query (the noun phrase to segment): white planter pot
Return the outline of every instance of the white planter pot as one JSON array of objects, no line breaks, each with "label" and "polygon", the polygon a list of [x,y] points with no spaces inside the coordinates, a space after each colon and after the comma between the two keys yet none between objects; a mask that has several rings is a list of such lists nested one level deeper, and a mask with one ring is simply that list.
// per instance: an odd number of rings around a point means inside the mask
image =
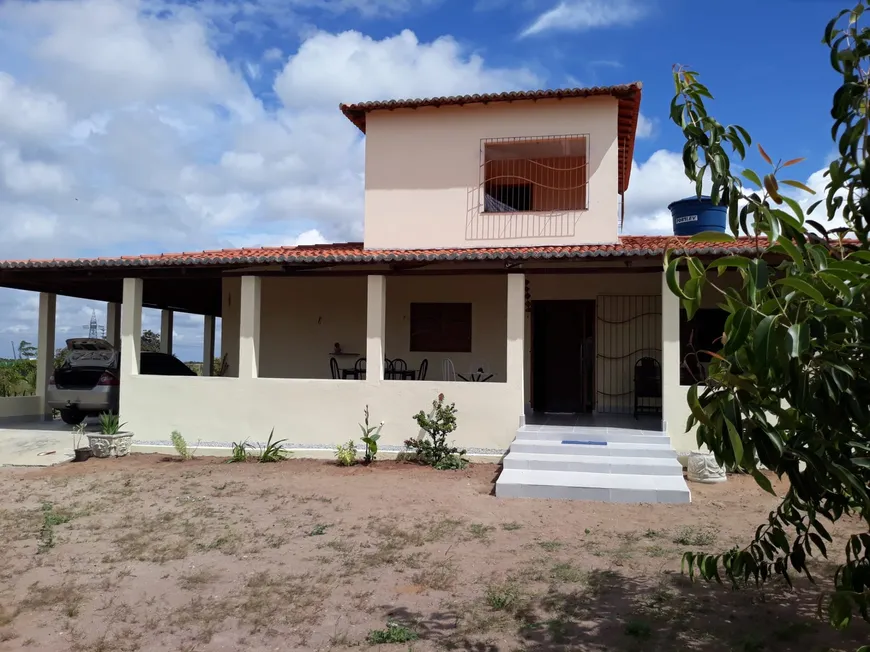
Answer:
[{"label": "white planter pot", "polygon": [[112,435],[98,433],[92,434],[88,434],[89,445],[94,456],[100,458],[117,457],[121,457],[125,456],[129,453],[133,434],[132,432],[123,432]]},{"label": "white planter pot", "polygon": [[719,483],[727,481],[727,477],[724,469],[718,465],[713,454],[706,452],[693,452],[689,454],[687,462],[687,480],[702,483]]}]

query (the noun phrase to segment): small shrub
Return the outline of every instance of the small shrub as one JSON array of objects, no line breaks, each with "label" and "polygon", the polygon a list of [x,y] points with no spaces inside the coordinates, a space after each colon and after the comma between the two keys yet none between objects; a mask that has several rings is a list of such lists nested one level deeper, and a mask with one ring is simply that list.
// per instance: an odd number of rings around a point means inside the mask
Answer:
[{"label": "small shrub", "polygon": [[193,455],[189,449],[186,441],[178,429],[171,432],[171,443],[182,460],[188,460],[192,459]]},{"label": "small shrub", "polygon": [[283,439],[273,442],[274,428],[273,428],[266,443],[266,447],[261,449],[258,459],[259,463],[272,463],[282,461],[286,459],[290,456],[290,452],[284,449],[282,445],[287,439]]},{"label": "small shrub", "polygon": [[231,457],[226,461],[229,463],[234,463],[247,462],[250,458],[250,454],[247,452],[250,445],[247,440],[238,443],[234,442],[232,444],[232,450]]},{"label": "small shrub", "polygon": [[365,640],[370,644],[381,644],[404,643],[416,640],[419,638],[418,634],[414,631],[406,626],[393,622],[388,622],[385,629],[370,631]]},{"label": "small shrub", "polygon": [[328,525],[324,524],[318,524],[313,527],[313,529],[309,532],[309,536],[319,536],[325,534],[328,527]]},{"label": "small shrub", "polygon": [[54,534],[54,526],[69,522],[73,516],[68,514],[64,514],[56,512],[52,504],[48,502],[42,503],[43,521],[40,530],[38,549],[38,553],[43,553],[54,547],[55,543]]},{"label": "small shrub", "polygon": [[678,531],[673,540],[676,544],[696,546],[708,546],[716,542],[716,534],[713,530],[707,529],[702,529],[694,527],[683,527]]},{"label": "small shrub", "polygon": [[357,453],[354,440],[350,440],[345,444],[340,444],[336,446],[335,455],[338,466],[351,466],[357,463]]},{"label": "small shrub", "polygon": [[87,426],[84,422],[77,425],[72,428],[73,440],[74,443],[73,450],[78,450],[81,446],[81,442],[85,435]]},{"label": "small shrub", "polygon": [[495,528],[492,526],[485,525],[480,523],[472,523],[469,528],[469,531],[472,537],[483,540],[487,539],[489,535]]},{"label": "small shrub", "polygon": [[564,544],[561,541],[549,540],[547,541],[539,541],[538,544],[541,548],[549,552],[554,552],[562,548]]},{"label": "small shrub", "polygon": [[106,435],[115,435],[121,432],[121,430],[125,424],[120,422],[118,415],[107,412],[104,412],[99,415],[100,433]]},{"label": "small shrub", "polygon": [[500,524],[504,531],[514,531],[522,529],[523,525],[517,522],[508,522]]},{"label": "small shrub", "polygon": [[456,409],[454,404],[445,405],[443,392],[432,403],[432,411],[428,415],[422,410],[413,417],[419,427],[426,433],[427,437],[419,439],[407,439],[404,443],[406,448],[414,453],[418,461],[438,469],[449,469],[462,468],[468,461],[462,459],[466,451],[447,444],[447,437],[457,428]]},{"label": "small shrub", "polygon": [[364,424],[359,424],[363,435],[360,440],[366,445],[364,461],[370,463],[375,461],[378,451],[378,441],[380,438],[380,433],[385,421],[381,421],[377,426],[369,426],[369,408],[366,404],[364,412]]},{"label": "small shrub", "polygon": [[494,610],[503,611],[509,610],[516,606],[520,598],[520,591],[516,584],[512,582],[507,582],[499,584],[491,584],[486,588],[485,595],[485,599],[488,606]]}]

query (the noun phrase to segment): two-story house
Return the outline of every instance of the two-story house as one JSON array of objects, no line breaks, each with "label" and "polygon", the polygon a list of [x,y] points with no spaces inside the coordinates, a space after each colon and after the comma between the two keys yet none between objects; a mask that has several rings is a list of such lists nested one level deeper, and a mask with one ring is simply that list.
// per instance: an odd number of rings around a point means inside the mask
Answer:
[{"label": "two-story house", "polygon": [[[335,444],[355,437],[366,405],[375,421],[385,420],[381,449],[389,454],[420,433],[411,417],[442,393],[459,408],[455,440],[475,459],[505,460],[496,494],[617,500],[686,502],[690,499],[674,449],[693,449],[692,436],[684,434],[687,411],[679,377],[679,304],[664,285],[661,260],[670,238],[620,235],[622,198],[629,184],[641,95],[641,85],[377,102],[341,106],[342,111],[366,136],[364,243],[228,250],[89,260],[11,261],[0,263],[0,286],[40,291],[39,394],[0,408],[0,418],[48,415],[44,398],[51,374],[55,294],[109,301],[109,340],[120,348],[120,414],[135,434],[134,450],[167,450],[170,431],[179,429],[191,443],[199,440],[199,453],[225,452],[231,441],[262,440],[272,430],[300,455],[330,455]],[[171,310],[205,315],[204,360],[214,356],[214,318],[219,316],[226,373],[220,376],[176,377],[139,374],[142,306],[164,310],[163,347],[171,352]],[[80,417],[73,401],[64,414],[71,422]],[[685,245],[711,254],[717,249],[698,243]]]}]

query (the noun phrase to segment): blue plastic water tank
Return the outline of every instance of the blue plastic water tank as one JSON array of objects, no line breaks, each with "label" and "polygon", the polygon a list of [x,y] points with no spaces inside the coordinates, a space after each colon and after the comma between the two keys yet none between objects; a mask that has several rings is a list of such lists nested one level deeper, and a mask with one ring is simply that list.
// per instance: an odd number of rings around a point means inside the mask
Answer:
[{"label": "blue plastic water tank", "polygon": [[714,205],[708,196],[684,198],[671,203],[668,207],[672,215],[674,236],[691,236],[704,231],[712,231],[725,232],[727,221],[727,207],[723,205]]}]

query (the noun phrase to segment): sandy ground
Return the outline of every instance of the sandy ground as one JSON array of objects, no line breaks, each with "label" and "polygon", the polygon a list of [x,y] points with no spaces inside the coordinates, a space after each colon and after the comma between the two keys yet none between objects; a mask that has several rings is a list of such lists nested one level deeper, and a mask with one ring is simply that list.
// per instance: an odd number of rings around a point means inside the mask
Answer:
[{"label": "sandy ground", "polygon": [[[746,540],[776,503],[745,477],[733,477],[723,486],[693,486],[693,505],[639,505],[495,499],[491,494],[497,466],[479,465],[459,472],[441,472],[393,462],[344,470],[324,461],[303,460],[272,464],[226,464],[212,458],[182,462],[155,455],[135,455],[119,460],[94,460],[44,469],[0,469],[2,559],[0,603],[0,650],[162,651],[374,649],[412,651],[458,649],[491,652],[570,650],[691,650],[706,651],[853,650],[870,639],[870,627],[859,621],[845,634],[835,632],[814,616],[820,587],[800,583],[794,592],[775,581],[762,590],[690,584],[678,572],[682,550],[721,551]],[[395,644],[370,644],[366,638],[396,622],[393,632],[419,639]],[[816,564],[818,576],[831,575],[828,566]]]}]

